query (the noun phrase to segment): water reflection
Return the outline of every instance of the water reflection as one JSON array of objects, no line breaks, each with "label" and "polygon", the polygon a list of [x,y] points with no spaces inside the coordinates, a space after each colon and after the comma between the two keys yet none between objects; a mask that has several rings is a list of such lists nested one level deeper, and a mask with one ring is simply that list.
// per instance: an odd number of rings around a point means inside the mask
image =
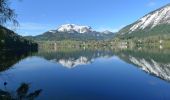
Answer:
[{"label": "water reflection", "polygon": [[[41,49],[38,53],[34,55],[42,57],[52,62],[58,63],[67,68],[74,68],[80,65],[82,65],[91,64],[95,59],[100,58],[108,58],[113,56],[116,55],[122,59],[124,61],[135,65],[139,67],[146,72],[154,75],[162,79],[170,81],[170,51],[169,49],[165,50],[162,50],[154,48],[145,48],[139,47],[141,48],[125,49],[120,48],[108,49],[100,49],[98,48],[94,49],[72,48],[58,48],[57,50],[49,49]],[[9,50],[11,51],[6,51],[2,50],[4,51],[0,51],[0,70],[1,72],[6,70],[8,69],[15,64],[25,58],[34,54],[31,52],[19,51]]]},{"label": "water reflection", "polygon": [[164,80],[170,81],[170,51],[169,49],[165,50],[163,50],[152,48],[141,48],[140,46],[140,49],[129,49],[121,50],[120,52],[116,52],[117,56],[121,57],[120,58],[128,63],[132,64],[138,67],[148,73],[155,76],[160,78]]},{"label": "water reflection", "polygon": [[[29,99],[36,99],[36,98],[40,100],[45,99],[57,99],[62,100],[66,99],[81,100],[85,98],[88,100],[97,100],[102,98],[102,100],[109,99],[109,100],[118,99],[132,99],[139,100],[139,98],[143,98],[142,100],[160,99],[164,97],[168,99],[170,98],[169,92],[170,84],[162,80],[170,81],[170,49],[148,48],[140,47],[138,48],[74,48],[56,48],[55,50],[51,49],[41,49],[36,53],[21,52],[7,51],[0,52],[0,62],[1,66],[0,79],[2,76],[6,72],[12,75],[12,78],[4,80],[9,83],[4,83],[0,81],[0,94],[6,97]],[[25,83],[18,87],[21,82],[27,82]],[[30,88],[30,84],[26,83],[32,83],[32,89]],[[43,89],[43,93],[39,96],[39,95]],[[16,69],[9,70],[13,67]],[[39,90],[33,90],[37,88]],[[87,67],[82,67],[82,65],[85,66]],[[23,92],[18,92],[21,90]],[[140,92],[135,92],[138,90]],[[142,69],[143,71],[138,70]],[[160,80],[159,78],[164,79]]]},{"label": "water reflection", "polygon": [[124,61],[128,63],[132,64],[138,67],[148,73],[158,77],[165,80],[170,81],[170,49],[162,50],[156,48],[152,48],[140,47],[138,48],[133,48],[129,49],[127,48],[121,49],[123,48],[106,49],[102,50],[104,49],[79,49],[73,48],[65,49],[63,48],[55,50],[56,51],[50,50],[43,50],[38,52],[37,56],[41,56],[50,61],[58,63],[68,68],[72,68],[76,67],[80,65],[84,65],[92,63],[95,60],[93,59],[102,58],[107,58],[111,57],[115,55],[119,57]]},{"label": "water reflection", "polygon": [[8,83],[6,82],[4,82],[4,89],[0,89],[0,100],[33,100],[37,98],[40,94],[42,91],[42,89],[39,89],[34,91],[30,93],[29,92],[30,88],[31,88],[29,84],[25,83],[23,83],[17,88],[18,89],[14,91],[9,89],[8,87]]},{"label": "water reflection", "polygon": [[[15,90],[10,90],[8,87],[8,83],[6,82],[4,82],[4,88],[0,88],[0,100],[33,100],[38,97],[42,90],[41,89],[33,91],[34,92],[29,93],[30,87],[31,89],[30,84],[24,83],[22,83],[17,89],[17,90],[13,91]],[[0,50],[0,71],[1,73],[6,71],[10,69],[17,63],[18,63],[29,56],[35,55],[33,54],[37,52],[38,51],[32,51],[28,50],[22,51],[24,50],[11,50],[7,49],[9,50]],[[1,84],[3,80],[1,78]],[[2,78],[2,75],[1,76]]]},{"label": "water reflection", "polygon": [[56,50],[40,50],[38,54],[36,55],[39,56],[40,56],[50,61],[58,63],[62,65],[67,68],[74,68],[80,65],[85,65],[90,64],[95,60],[93,59],[102,58],[108,58],[113,56],[113,52],[111,50],[105,49],[106,50],[100,49],[89,49],[73,48],[59,48]]},{"label": "water reflection", "polygon": [[20,61],[25,58],[32,55],[32,54],[36,52],[37,51],[29,51],[15,50],[0,50],[0,72],[2,72],[6,70],[7,70]]}]

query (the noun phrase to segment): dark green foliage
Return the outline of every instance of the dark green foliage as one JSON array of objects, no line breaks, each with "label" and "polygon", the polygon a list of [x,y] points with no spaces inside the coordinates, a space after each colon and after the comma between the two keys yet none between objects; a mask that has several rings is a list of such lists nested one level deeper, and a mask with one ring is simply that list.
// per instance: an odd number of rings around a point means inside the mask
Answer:
[{"label": "dark green foliage", "polygon": [[9,7],[9,0],[0,0],[0,25],[2,25],[6,23],[8,21],[12,22],[14,25],[18,25],[18,23],[16,19],[17,15],[15,14],[14,10]]},{"label": "dark green foliage", "polygon": [[7,21],[11,22],[15,25],[13,26],[18,25],[18,22],[16,20],[16,15],[14,11],[14,10],[9,7],[9,0],[0,0],[0,49],[5,49],[3,48],[8,49],[37,49],[38,47],[39,46],[35,43],[31,42],[16,34],[12,31],[2,26],[3,25],[6,23],[7,23]]},{"label": "dark green foliage", "polygon": [[4,27],[0,26],[0,49],[4,48],[11,49],[37,49],[38,47],[38,45],[37,44],[27,40],[20,36],[16,34],[12,31]]}]

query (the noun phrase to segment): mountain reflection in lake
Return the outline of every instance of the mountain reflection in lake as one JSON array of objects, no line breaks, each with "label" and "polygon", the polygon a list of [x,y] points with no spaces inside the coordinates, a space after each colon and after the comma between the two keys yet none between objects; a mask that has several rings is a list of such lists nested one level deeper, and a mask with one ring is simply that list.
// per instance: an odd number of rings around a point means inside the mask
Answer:
[{"label": "mountain reflection in lake", "polygon": [[113,52],[109,50],[98,50],[90,49],[84,50],[86,49],[79,49],[81,48],[77,49],[76,48],[74,49],[69,48],[65,49],[58,49],[58,51],[41,51],[36,55],[39,56],[40,56],[50,61],[58,63],[62,65],[64,66],[62,67],[72,68],[82,65],[84,65],[92,63],[95,59],[100,58],[108,58],[112,56],[113,56]]},{"label": "mountain reflection in lake", "polygon": [[[30,92],[39,94],[32,99],[45,100],[97,100],[111,100],[115,99],[122,100],[132,99],[133,100],[170,100],[170,50],[161,50],[154,48],[146,48],[120,49],[116,48],[112,49],[103,49],[95,48],[97,49],[83,48],[59,48],[55,50],[45,50],[41,49],[39,52],[34,54],[30,53],[15,53],[14,51],[0,52],[0,64],[1,68],[0,77],[0,90],[4,93],[12,93],[4,89],[4,82],[8,82],[7,87],[11,90],[16,90],[22,82],[32,85],[25,95],[24,99],[29,99],[27,98]],[[36,91],[35,89],[41,89]],[[42,93],[39,91],[43,90]],[[28,55],[31,54],[31,56]]]}]

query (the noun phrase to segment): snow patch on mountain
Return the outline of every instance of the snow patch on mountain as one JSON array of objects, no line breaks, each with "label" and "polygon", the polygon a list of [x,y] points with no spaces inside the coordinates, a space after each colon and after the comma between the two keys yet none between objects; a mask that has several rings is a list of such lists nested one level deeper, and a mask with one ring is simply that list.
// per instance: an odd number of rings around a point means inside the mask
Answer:
[{"label": "snow patch on mountain", "polygon": [[56,32],[55,30],[51,30],[47,32],[53,33],[57,33]]},{"label": "snow patch on mountain", "polygon": [[72,24],[64,24],[66,25],[61,25],[57,30],[58,32],[62,32],[75,33],[73,32],[82,33],[86,33],[93,32],[92,28],[88,26],[83,26]]},{"label": "snow patch on mountain", "polygon": [[130,28],[130,32],[137,31],[135,30],[142,29],[142,30],[148,27],[151,28],[153,28],[158,25],[163,24],[170,24],[170,5],[168,5],[166,6],[161,8],[147,15],[140,19]]}]

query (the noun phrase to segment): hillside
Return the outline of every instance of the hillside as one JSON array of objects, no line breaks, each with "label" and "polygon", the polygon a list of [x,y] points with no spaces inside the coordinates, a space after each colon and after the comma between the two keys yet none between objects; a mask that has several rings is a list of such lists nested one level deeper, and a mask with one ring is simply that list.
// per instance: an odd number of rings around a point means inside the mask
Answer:
[{"label": "hillside", "polygon": [[0,48],[3,49],[1,48],[12,49],[37,49],[38,45],[37,44],[27,40],[22,37],[18,35],[12,31],[2,26],[0,26]]},{"label": "hillside", "polygon": [[152,12],[151,12],[138,20],[132,24],[129,25],[120,30],[117,34],[117,36],[124,38],[132,38],[137,37],[142,38],[140,37],[156,36],[165,37],[170,36],[170,4],[167,5],[162,7]]}]

